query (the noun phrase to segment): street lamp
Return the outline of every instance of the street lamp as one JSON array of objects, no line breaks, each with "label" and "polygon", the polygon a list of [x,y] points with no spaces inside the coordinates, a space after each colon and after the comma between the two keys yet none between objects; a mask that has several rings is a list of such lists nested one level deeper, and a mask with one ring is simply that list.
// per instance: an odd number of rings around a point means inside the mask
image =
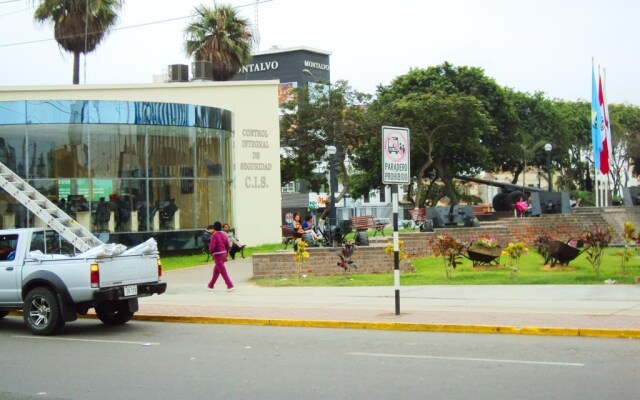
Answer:
[{"label": "street lamp", "polygon": [[551,156],[552,146],[549,142],[544,145],[544,149],[547,153],[548,157],[547,156],[548,177],[548,191],[551,192],[552,190],[552,177]]},{"label": "street lamp", "polygon": [[303,69],[302,71],[304,75],[310,76],[314,81],[315,82],[317,82],[317,80],[313,73],[308,69]]},{"label": "street lamp", "polygon": [[330,227],[334,224],[337,224],[336,218],[335,197],[335,192],[337,189],[337,180],[335,168],[335,155],[337,152],[336,146],[330,145],[326,146],[326,150],[329,157],[329,183],[330,209],[328,222]]}]

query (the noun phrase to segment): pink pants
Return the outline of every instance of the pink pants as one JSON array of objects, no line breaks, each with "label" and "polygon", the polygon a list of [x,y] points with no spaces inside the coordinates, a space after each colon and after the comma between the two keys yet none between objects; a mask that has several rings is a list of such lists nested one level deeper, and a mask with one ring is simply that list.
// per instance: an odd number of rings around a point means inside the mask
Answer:
[{"label": "pink pants", "polygon": [[222,277],[227,286],[228,289],[233,287],[233,284],[228,274],[225,266],[225,262],[227,257],[227,253],[221,253],[219,254],[213,254],[214,262],[215,262],[214,266],[212,279],[208,285],[209,288],[213,288],[219,276],[222,275]]}]

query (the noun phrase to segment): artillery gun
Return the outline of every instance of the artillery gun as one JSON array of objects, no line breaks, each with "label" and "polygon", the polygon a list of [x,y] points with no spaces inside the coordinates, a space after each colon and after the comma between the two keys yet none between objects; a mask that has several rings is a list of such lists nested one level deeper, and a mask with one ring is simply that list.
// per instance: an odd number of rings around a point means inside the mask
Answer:
[{"label": "artillery gun", "polygon": [[489,185],[501,189],[500,193],[496,194],[492,200],[492,204],[495,211],[512,211],[515,203],[520,196],[527,200],[531,196],[532,215],[562,213],[570,213],[571,211],[568,192],[550,192],[544,189],[528,186],[522,186],[508,183],[458,175],[456,178],[463,181]]}]

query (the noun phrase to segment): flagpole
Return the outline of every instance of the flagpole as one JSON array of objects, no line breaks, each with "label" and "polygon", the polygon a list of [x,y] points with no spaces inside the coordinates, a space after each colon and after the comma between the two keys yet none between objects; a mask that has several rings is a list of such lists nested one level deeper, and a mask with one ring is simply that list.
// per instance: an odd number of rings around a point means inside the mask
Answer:
[{"label": "flagpole", "polygon": [[598,138],[599,123],[598,114],[598,108],[599,108],[597,92],[597,86],[595,78],[595,61],[593,56],[592,59],[592,85],[591,108],[591,128],[594,170],[594,194],[596,207],[599,207],[599,161]]},{"label": "flagpole", "polygon": [[607,140],[608,160],[607,189],[607,206],[609,206],[609,198],[608,196],[610,188],[610,179],[611,165],[613,161],[613,144],[611,130],[611,119],[609,114],[607,96],[606,84],[607,80],[606,73],[606,66],[603,69],[603,81],[602,90],[604,110],[604,114],[606,115],[607,121],[605,128],[606,142]]}]

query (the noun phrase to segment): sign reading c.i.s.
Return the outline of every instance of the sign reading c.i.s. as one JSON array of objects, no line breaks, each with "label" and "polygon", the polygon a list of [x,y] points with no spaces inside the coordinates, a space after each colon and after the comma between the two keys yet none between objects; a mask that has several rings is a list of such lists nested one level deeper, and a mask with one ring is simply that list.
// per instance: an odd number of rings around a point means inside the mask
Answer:
[{"label": "sign reading c.i.s.", "polygon": [[408,128],[382,126],[382,182],[385,184],[410,184],[410,151],[409,132]]}]

